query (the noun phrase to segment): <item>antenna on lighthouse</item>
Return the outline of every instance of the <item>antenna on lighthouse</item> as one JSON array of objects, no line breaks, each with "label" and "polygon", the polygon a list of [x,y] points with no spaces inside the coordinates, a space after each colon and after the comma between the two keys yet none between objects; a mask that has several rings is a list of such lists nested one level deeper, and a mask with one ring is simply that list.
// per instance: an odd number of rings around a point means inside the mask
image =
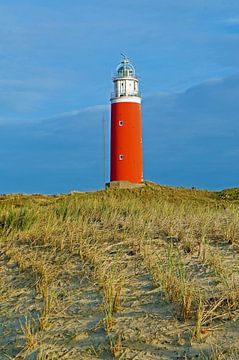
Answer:
[{"label": "antenna on lighthouse", "polygon": [[106,128],[105,117],[103,113],[102,120],[102,127],[103,143],[103,149],[102,147],[103,153],[103,179],[104,183],[103,183],[105,187],[106,179]]},{"label": "antenna on lighthouse", "polygon": [[129,61],[128,56],[126,55],[127,54],[121,53],[122,58],[123,56],[123,61],[128,63]]}]

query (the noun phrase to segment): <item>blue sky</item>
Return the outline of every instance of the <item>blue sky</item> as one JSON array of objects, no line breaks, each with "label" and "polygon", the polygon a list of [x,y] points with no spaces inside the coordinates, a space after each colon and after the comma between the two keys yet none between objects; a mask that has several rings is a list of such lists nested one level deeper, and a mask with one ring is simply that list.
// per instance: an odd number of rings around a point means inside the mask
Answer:
[{"label": "blue sky", "polygon": [[[55,1],[14,0],[10,2],[0,1],[0,128],[2,140],[0,144],[0,165],[2,175],[0,179],[0,192],[62,192],[77,189],[98,188],[101,183],[92,169],[96,167],[97,155],[97,138],[100,134],[102,112],[108,118],[107,107],[112,86],[111,77],[119,60],[121,51],[127,53],[132,60],[140,77],[141,87],[145,101],[144,118],[152,122],[160,135],[169,124],[172,112],[174,120],[167,134],[173,133],[178,124],[183,123],[183,113],[193,115],[200,110],[201,117],[209,120],[203,128],[198,128],[198,123],[190,124],[199,138],[207,133],[207,125],[219,121],[222,135],[228,132],[228,118],[237,132],[237,108],[233,107],[233,89],[238,89],[239,59],[239,1],[193,0],[189,2],[180,0],[96,1],[67,0]],[[211,165],[205,163],[200,181],[196,171],[188,177],[176,176],[173,170],[181,161],[171,164],[172,169],[167,173],[166,163],[170,163],[169,153],[165,150],[166,162],[163,166],[160,153],[154,154],[153,148],[160,152],[158,146],[152,147],[146,121],[143,122],[146,136],[144,150],[146,177],[162,183],[213,188],[235,186],[239,168],[235,168],[235,158],[231,167],[232,177],[216,171],[215,176],[210,173]],[[75,127],[71,125],[71,131],[66,138],[58,142],[54,135],[59,121],[64,123],[61,131],[65,131],[66,122],[75,116]],[[80,141],[82,136],[96,136],[95,150],[89,158],[90,149]],[[210,137],[210,144],[218,144],[211,148],[212,163],[217,155],[219,140]],[[224,137],[225,153],[238,154],[237,144],[233,142],[233,150]],[[187,163],[188,168],[194,161],[197,148],[193,148],[194,155]],[[153,164],[147,154],[155,155],[159,160]],[[219,120],[217,105],[223,103]],[[91,121],[87,126],[87,133],[84,133],[84,121]],[[172,142],[171,147],[176,156],[178,150]],[[79,145],[73,136],[78,130]],[[41,173],[44,179],[41,183],[36,181]],[[231,158],[229,154],[225,164],[230,165]],[[83,175],[88,170],[87,185]],[[19,170],[19,160],[25,170]],[[211,88],[211,81],[216,81],[216,85]],[[157,163],[161,171],[154,170]],[[222,102],[230,93],[230,99]],[[74,138],[75,148],[70,144]],[[181,102],[175,105],[174,98]],[[178,136],[184,136],[178,129]],[[162,115],[158,119],[159,109]],[[92,112],[95,117],[92,121]],[[93,124],[98,130],[93,129]]]}]

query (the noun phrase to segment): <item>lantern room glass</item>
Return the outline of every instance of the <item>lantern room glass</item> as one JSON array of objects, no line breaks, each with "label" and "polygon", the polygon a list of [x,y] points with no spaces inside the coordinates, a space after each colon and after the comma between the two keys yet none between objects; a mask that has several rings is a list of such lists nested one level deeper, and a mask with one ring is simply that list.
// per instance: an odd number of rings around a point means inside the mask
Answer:
[{"label": "lantern room glass", "polygon": [[135,70],[132,64],[129,62],[128,58],[125,57],[122,61],[117,68],[117,75],[115,75],[119,78],[130,77],[135,77]]}]

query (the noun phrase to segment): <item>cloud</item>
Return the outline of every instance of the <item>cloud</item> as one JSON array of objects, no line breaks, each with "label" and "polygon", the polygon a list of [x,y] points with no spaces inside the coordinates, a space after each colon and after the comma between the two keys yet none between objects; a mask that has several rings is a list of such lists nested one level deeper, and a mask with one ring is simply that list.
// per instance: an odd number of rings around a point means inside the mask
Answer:
[{"label": "cloud", "polygon": [[239,16],[237,17],[231,17],[226,19],[220,20],[218,22],[223,24],[230,25],[239,25]]},{"label": "cloud", "polygon": [[51,118],[55,118],[68,117],[77,116],[86,113],[95,113],[102,112],[102,114],[109,111],[109,105],[96,105],[88,107],[87,107],[80,110],[75,110],[59,114],[58,114]]},{"label": "cloud", "polygon": [[[184,92],[172,94],[157,94],[147,97],[143,101],[143,133],[145,178],[164,184],[215,189],[226,187],[238,186],[239,170],[238,154],[239,150],[239,127],[238,123],[239,103],[239,74],[227,78],[213,79],[190,88]],[[106,146],[109,150],[109,105],[99,105],[83,109],[60,114],[41,121],[22,124],[2,124],[0,135],[0,163],[1,167],[0,192],[38,192],[51,193],[66,192],[73,189],[84,190],[97,189],[103,187],[104,181],[103,129],[102,118],[103,113],[107,125]],[[106,164],[109,171],[108,157],[109,151]]]},{"label": "cloud", "polygon": [[[48,117],[55,113],[94,104],[96,98],[96,103],[103,103],[108,96],[110,85],[109,73],[121,51],[128,51],[133,59],[138,59],[138,68],[144,79],[144,93],[156,92],[160,85],[164,91],[181,90],[204,79],[219,73],[229,74],[232,66],[238,68],[238,43],[235,37],[224,36],[215,29],[215,22],[224,17],[232,22],[239,9],[238,2],[233,1],[225,2],[198,0],[187,2],[180,0],[151,1],[141,0],[136,12],[135,5],[123,0],[119,3],[107,1],[102,2],[94,1],[88,2],[76,1],[46,2],[45,0],[35,4],[23,0],[0,3],[0,34],[1,38],[0,53],[0,79],[4,79],[0,89],[7,93],[7,98],[12,97],[11,102],[6,104],[9,118],[18,110],[19,120],[24,119],[26,112],[32,112],[32,118]],[[34,91],[34,98],[30,98],[30,91]],[[5,79],[6,73],[11,79]],[[3,96],[1,104],[6,100]]]},{"label": "cloud", "polygon": [[39,116],[43,107],[48,100],[48,96],[52,96],[62,85],[60,82],[60,80],[53,77],[43,77],[41,78],[32,76],[32,77],[28,79],[20,78],[10,78],[4,77],[0,78],[0,101],[1,113],[6,122],[11,121],[24,121],[29,118],[33,118],[35,113]]}]

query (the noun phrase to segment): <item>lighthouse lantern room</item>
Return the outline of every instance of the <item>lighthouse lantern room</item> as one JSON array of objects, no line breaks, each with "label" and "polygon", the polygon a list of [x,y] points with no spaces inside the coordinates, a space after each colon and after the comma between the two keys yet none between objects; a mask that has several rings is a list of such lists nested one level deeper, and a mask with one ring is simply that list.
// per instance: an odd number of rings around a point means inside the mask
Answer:
[{"label": "lighthouse lantern room", "polygon": [[120,64],[117,68],[115,76],[113,77],[114,91],[111,96],[111,155],[110,178],[111,182],[122,182],[126,181],[134,183],[141,183],[143,179],[142,142],[141,100],[141,97],[139,91],[139,83],[133,66],[129,61],[128,57],[124,55]]}]

